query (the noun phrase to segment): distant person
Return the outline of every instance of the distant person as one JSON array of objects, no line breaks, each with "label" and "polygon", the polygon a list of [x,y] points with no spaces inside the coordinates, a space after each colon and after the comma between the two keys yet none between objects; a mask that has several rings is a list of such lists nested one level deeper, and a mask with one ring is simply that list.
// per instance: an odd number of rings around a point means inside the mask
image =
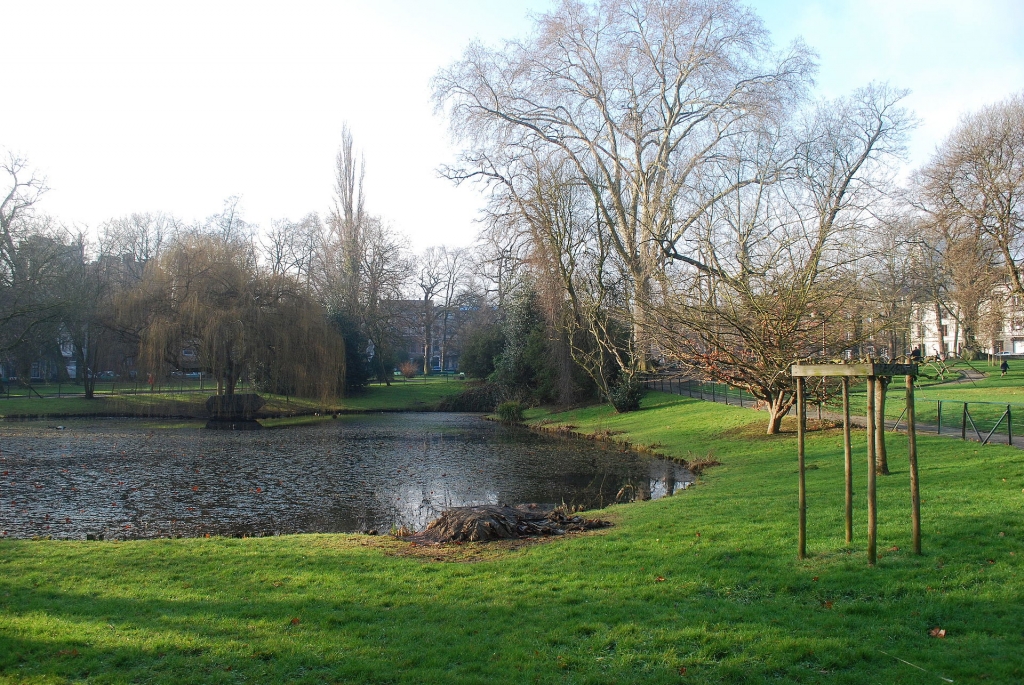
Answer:
[{"label": "distant person", "polygon": [[149,386],[151,394],[154,391],[155,381],[155,377],[153,373],[149,373],[147,376],[147,383]]},{"label": "distant person", "polygon": [[1009,370],[1008,361],[1004,358],[1000,365],[1001,377],[1005,376]]},{"label": "distant person", "polygon": [[922,354],[921,350],[919,346],[915,346],[910,354],[910,359],[912,363],[921,363],[922,359]]}]

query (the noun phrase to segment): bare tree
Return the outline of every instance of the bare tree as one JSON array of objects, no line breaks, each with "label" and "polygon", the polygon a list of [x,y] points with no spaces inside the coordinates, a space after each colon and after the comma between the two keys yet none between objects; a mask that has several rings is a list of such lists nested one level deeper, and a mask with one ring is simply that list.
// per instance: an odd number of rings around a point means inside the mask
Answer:
[{"label": "bare tree", "polygon": [[391,374],[386,362],[393,355],[395,342],[401,322],[399,306],[409,275],[411,265],[404,248],[405,240],[377,218],[368,218],[364,221],[360,259],[359,316],[368,339],[373,347],[375,370],[379,378],[390,384]]},{"label": "bare tree", "polygon": [[939,148],[932,160],[919,172],[917,180],[923,205],[936,224],[940,225],[954,242],[964,242],[963,250],[974,255],[984,242],[994,245],[1011,287],[1017,295],[1024,296],[1024,285],[1021,274],[1024,263],[1024,93],[1020,93],[964,118]]},{"label": "bare tree", "polygon": [[442,283],[439,290],[440,306],[440,366],[443,372],[446,368],[449,358],[449,345],[453,337],[457,332],[457,326],[463,323],[458,311],[467,298],[467,267],[468,257],[467,250],[460,248],[450,248],[441,246],[442,255],[441,266]]},{"label": "bare tree", "polygon": [[884,338],[893,358],[908,352],[911,341],[911,324],[915,306],[928,295],[921,250],[923,238],[921,222],[898,206],[891,214],[882,217],[867,235],[866,256],[859,270],[862,276],[858,285],[862,290],[863,306],[858,308],[858,315],[862,317],[866,311],[879,322],[879,326],[859,327],[861,335],[854,336],[852,331],[848,331],[848,346],[858,345],[868,337]]},{"label": "bare tree", "polygon": [[623,372],[629,375],[647,368],[650,344],[642,339],[654,277],[664,249],[673,249],[707,210],[730,193],[760,180],[753,176],[736,177],[717,197],[690,192],[733,135],[761,127],[763,119],[775,117],[803,93],[813,67],[807,51],[796,43],[783,55],[773,53],[767,32],[754,14],[731,0],[695,3],[682,0],[621,0],[597,5],[574,0],[563,0],[553,12],[539,16],[531,39],[509,42],[497,51],[473,43],[458,62],[436,75],[434,101],[449,112],[453,133],[466,144],[460,164],[445,171],[454,181],[481,178],[507,183],[521,172],[520,164],[539,155],[563,157],[587,193],[599,221],[606,227],[609,248],[622,268],[621,293],[629,311],[628,332],[635,339]]},{"label": "bare tree", "polygon": [[529,249],[527,238],[523,233],[517,217],[506,214],[494,217],[487,229],[481,234],[479,242],[474,247],[470,255],[469,267],[472,277],[478,280],[486,302],[492,305],[499,311],[504,309],[509,294],[515,290],[517,282],[526,262]]},{"label": "bare tree", "polygon": [[[667,297],[659,319],[662,348],[668,356],[699,375],[744,389],[769,405],[768,433],[778,432],[782,418],[795,402],[793,382],[788,373],[789,366],[845,344],[843,317],[857,291],[853,268],[863,253],[860,237],[875,220],[874,214],[892,175],[889,163],[902,152],[902,141],[913,120],[899,104],[905,93],[882,86],[870,86],[845,99],[819,104],[791,136],[784,128],[775,136],[758,135],[740,158],[750,165],[772,169],[778,180],[773,184],[751,184],[735,195],[735,202],[719,203],[696,222],[699,229],[686,247],[698,260],[676,258],[664,283]],[[737,170],[735,177],[757,175],[756,171]]]},{"label": "bare tree", "polygon": [[416,287],[421,298],[421,324],[423,335],[423,363],[422,368],[424,375],[429,374],[431,369],[431,355],[433,343],[433,331],[436,315],[434,299],[441,290],[444,282],[444,255],[443,248],[435,247],[429,247],[417,259],[419,269],[416,281]]},{"label": "bare tree", "polygon": [[183,228],[182,221],[172,216],[161,213],[134,213],[128,216],[109,220],[100,227],[99,252],[105,258],[118,260],[122,266],[124,276],[132,282],[141,280],[146,265],[159,257],[164,247]]},{"label": "bare tree", "polygon": [[11,152],[5,152],[0,160],[0,350],[16,348],[30,338],[36,327],[53,320],[59,311],[59,295],[56,277],[60,274],[66,253],[67,231],[54,221],[36,214],[36,205],[48,189],[45,178],[32,168],[26,159]]},{"label": "bare tree", "polygon": [[273,221],[270,229],[262,238],[260,242],[263,262],[273,275],[292,275],[307,287],[312,287],[312,272],[317,259],[317,251],[322,246],[323,232],[319,217],[314,213],[310,213],[297,223],[286,219]]}]

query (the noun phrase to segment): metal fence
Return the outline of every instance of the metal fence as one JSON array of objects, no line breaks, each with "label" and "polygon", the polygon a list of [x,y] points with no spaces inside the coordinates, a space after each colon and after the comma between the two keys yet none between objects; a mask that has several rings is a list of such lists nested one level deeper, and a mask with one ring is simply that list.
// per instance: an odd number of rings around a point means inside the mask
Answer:
[{"label": "metal fence", "polygon": [[[1013,445],[1015,436],[1019,445],[1024,434],[1024,404],[972,401],[926,399],[918,397],[915,402],[916,423],[918,432],[929,432],[983,443],[996,442]],[[647,389],[680,395],[742,407],[754,407],[759,401],[748,393],[721,384],[674,377],[647,377],[643,383]],[[886,405],[886,426],[894,431],[906,426],[905,419],[906,408],[902,393],[891,390]],[[833,406],[827,403],[823,406],[817,404],[818,414],[833,419],[841,419],[841,405]],[[863,408],[859,400],[864,396],[855,394],[851,397],[854,421],[862,420]]]},{"label": "metal fence", "polygon": [[[154,381],[152,388],[145,379],[117,379],[109,381],[97,381],[94,386],[94,395],[132,395],[147,394],[151,392],[180,394],[216,392],[217,383],[208,378],[165,378]],[[84,395],[83,385],[73,383],[37,383],[23,384],[8,380],[0,380],[0,399],[15,399],[79,397]],[[247,381],[240,381],[236,386],[236,392],[246,391],[252,387]]]},{"label": "metal fence", "polygon": [[759,401],[750,394],[724,384],[705,382],[682,378],[664,377],[649,377],[644,380],[644,388],[652,390],[685,396],[742,407],[752,407]]},{"label": "metal fence", "polygon": [[[972,402],[949,400],[923,400],[914,404],[918,422],[926,422],[932,424],[936,433],[957,436],[964,440],[971,439],[985,444],[993,440],[1013,445],[1014,435],[1020,436],[1024,427],[1020,422],[1024,417],[1024,405],[1015,405],[1011,403],[981,402]],[[1019,424],[1013,426],[1015,415]]]}]

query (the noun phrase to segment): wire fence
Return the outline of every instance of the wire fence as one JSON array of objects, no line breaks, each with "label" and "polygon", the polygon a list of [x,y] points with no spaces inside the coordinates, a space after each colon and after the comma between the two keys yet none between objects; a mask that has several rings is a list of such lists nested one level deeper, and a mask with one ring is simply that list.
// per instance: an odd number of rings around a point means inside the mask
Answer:
[{"label": "wire fence", "polygon": [[724,384],[714,383],[681,378],[667,377],[649,377],[644,380],[644,388],[652,390],[685,396],[742,407],[754,407],[760,401],[750,394]]},{"label": "wire fence", "polygon": [[[1024,404],[978,401],[932,399],[917,397],[915,401],[916,428],[920,432],[928,432],[984,443],[992,442],[1021,446],[1024,441]],[[644,385],[647,389],[748,408],[763,408],[765,403],[746,392],[721,384],[666,376],[645,378]],[[902,388],[891,387],[888,392],[885,413],[887,428],[893,430],[906,429],[906,405]],[[842,406],[841,401],[832,400],[823,404],[810,402],[809,415],[817,408],[819,418],[841,419]],[[851,420],[861,423],[867,406],[863,393],[853,392],[851,396]]]}]

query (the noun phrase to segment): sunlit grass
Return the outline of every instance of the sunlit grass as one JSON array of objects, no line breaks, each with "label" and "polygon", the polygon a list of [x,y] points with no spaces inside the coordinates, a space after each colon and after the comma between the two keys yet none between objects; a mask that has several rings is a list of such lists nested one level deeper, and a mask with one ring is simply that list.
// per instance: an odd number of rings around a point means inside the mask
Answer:
[{"label": "sunlit grass", "polygon": [[[600,513],[618,525],[595,534],[514,549],[488,547],[414,548],[392,539],[347,535],[305,535],[274,538],[112,542],[0,541],[0,682],[213,682],[596,683],[765,682],[839,683],[977,681],[1007,683],[1024,681],[1024,460],[1020,451],[935,438],[920,438],[924,557],[911,555],[905,437],[890,437],[891,476],[879,478],[879,565],[866,567],[863,477],[866,467],[862,434],[857,432],[856,539],[848,549],[842,538],[842,444],[840,431],[813,433],[808,444],[809,559],[796,561],[796,443],[792,434],[763,436],[765,414],[653,392],[640,412],[618,416],[603,406],[552,415],[532,409],[529,419],[629,443],[678,457],[714,455],[723,464],[704,473],[698,486],[664,500],[613,507]],[[947,630],[943,640],[928,635],[936,626]]]},{"label": "sunlit grass", "polygon": [[[1024,435],[1024,361],[1014,360],[1009,362],[1010,371],[1002,378],[998,366],[988,366],[985,361],[949,364],[951,372],[973,371],[988,374],[981,378],[974,379],[954,376],[942,379],[935,376],[932,369],[923,366],[915,393],[915,410],[918,423],[933,426],[938,425],[941,402],[943,432],[959,433],[964,422],[963,403],[967,401],[970,419],[967,423],[968,436],[976,437],[975,428],[984,436],[1002,420],[996,431],[1005,437],[1006,429],[1004,414],[1009,403],[1014,435]],[[890,420],[901,419],[906,405],[904,378],[896,377],[887,392],[886,417]],[[865,385],[862,378],[851,387],[851,412],[857,417],[866,412]],[[835,397],[827,406],[832,412],[841,411],[841,401]]]}]

